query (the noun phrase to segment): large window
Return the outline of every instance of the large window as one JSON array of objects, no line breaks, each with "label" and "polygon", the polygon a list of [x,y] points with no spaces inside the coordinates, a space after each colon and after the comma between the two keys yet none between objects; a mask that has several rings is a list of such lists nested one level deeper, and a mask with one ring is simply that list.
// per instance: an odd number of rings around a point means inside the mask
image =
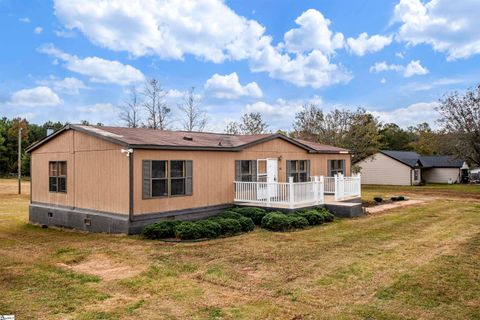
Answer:
[{"label": "large window", "polygon": [[328,160],[328,175],[332,177],[338,174],[345,174],[345,160]]},{"label": "large window", "polygon": [[67,161],[50,161],[49,164],[49,192],[58,192],[67,193]]},{"label": "large window", "polygon": [[309,178],[309,169],[310,171],[309,164],[309,160],[287,160],[287,182],[289,177],[293,177],[293,181],[296,182],[307,182]]},{"label": "large window", "polygon": [[143,160],[142,166],[143,184],[143,198],[149,198],[184,195],[192,195],[192,161],[188,160],[173,160],[169,161],[163,160]]}]

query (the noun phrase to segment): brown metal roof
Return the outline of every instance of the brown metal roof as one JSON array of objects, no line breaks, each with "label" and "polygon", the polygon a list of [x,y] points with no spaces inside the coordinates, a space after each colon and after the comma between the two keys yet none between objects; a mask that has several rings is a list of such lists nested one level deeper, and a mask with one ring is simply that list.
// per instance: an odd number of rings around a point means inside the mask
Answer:
[{"label": "brown metal roof", "polygon": [[290,138],[280,134],[237,135],[216,133],[201,132],[171,131],[157,130],[145,128],[132,128],[105,126],[67,125],[67,126],[42,140],[28,148],[29,152],[51,139],[62,131],[71,129],[80,131],[117,144],[132,148],[157,149],[209,150],[239,151],[250,146],[278,138],[285,140],[300,147],[311,153],[339,153],[348,152],[347,150],[306,141]]}]

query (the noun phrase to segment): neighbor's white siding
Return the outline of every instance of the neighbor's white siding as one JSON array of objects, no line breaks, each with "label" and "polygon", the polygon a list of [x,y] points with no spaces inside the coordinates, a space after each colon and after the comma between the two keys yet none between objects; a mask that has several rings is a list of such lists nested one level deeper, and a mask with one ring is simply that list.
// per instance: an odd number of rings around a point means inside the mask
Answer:
[{"label": "neighbor's white siding", "polygon": [[426,182],[433,183],[448,183],[449,179],[452,179],[453,182],[459,182],[459,178],[460,170],[457,168],[430,168],[432,169],[427,169],[423,171],[423,178]]},{"label": "neighbor's white siding", "polygon": [[378,153],[361,161],[357,165],[361,166],[361,184],[399,185],[410,185],[411,183],[410,177],[412,173],[410,167],[380,153]]}]

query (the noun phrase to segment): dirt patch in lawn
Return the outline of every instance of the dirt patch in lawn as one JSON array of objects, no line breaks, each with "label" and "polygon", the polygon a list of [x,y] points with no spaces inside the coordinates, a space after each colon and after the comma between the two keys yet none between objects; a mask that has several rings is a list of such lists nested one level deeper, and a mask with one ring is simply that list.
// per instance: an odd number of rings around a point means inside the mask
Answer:
[{"label": "dirt patch in lawn", "polygon": [[423,200],[411,199],[412,200],[399,201],[386,204],[378,205],[371,207],[369,207],[365,208],[367,214],[373,214],[382,212],[388,210],[392,209],[406,206],[422,204],[426,202],[427,201]]},{"label": "dirt patch in lawn", "polygon": [[135,276],[143,272],[146,268],[138,265],[132,266],[126,264],[112,259],[105,255],[97,254],[91,256],[86,260],[76,264],[71,264],[59,263],[58,265],[72,270],[76,272],[89,274],[97,276],[101,278],[105,281],[118,280]]}]

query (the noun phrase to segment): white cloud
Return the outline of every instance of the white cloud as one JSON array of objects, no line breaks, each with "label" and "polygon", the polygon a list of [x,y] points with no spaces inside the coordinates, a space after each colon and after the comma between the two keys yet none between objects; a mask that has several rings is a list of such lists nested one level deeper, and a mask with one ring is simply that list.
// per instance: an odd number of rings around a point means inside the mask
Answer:
[{"label": "white cloud", "polygon": [[244,113],[255,112],[261,113],[268,124],[270,129],[275,131],[279,129],[290,130],[296,114],[303,109],[303,105],[313,103],[317,105],[322,105],[322,101],[319,96],[315,96],[309,99],[291,99],[293,100],[278,99],[271,103],[260,101],[251,104],[247,104],[243,111]]},{"label": "white cloud", "polygon": [[56,0],[54,4],[55,13],[67,28],[71,29],[76,28],[85,34],[92,42],[116,51],[125,50],[136,56],[140,56],[154,54],[166,59],[181,59],[186,54],[191,54],[200,58],[218,63],[232,56],[236,59],[245,58],[251,50],[255,50],[256,43],[263,33],[265,29],[255,21],[239,16],[221,1],[212,1],[208,0],[191,2],[170,0],[164,1],[153,0],[140,2],[125,0],[110,1],[101,3],[87,2],[75,2],[67,0]]},{"label": "white cloud", "polygon": [[480,1],[476,0],[464,0],[460,1],[440,0],[432,0],[423,4],[420,0],[402,0],[395,6],[394,15],[394,21],[401,23],[397,37],[398,40],[407,42],[410,45],[427,44],[432,46],[435,51],[445,52],[448,60],[453,60],[461,58],[467,58],[473,55],[480,53],[480,34],[478,31],[478,18],[480,10]]},{"label": "white cloud", "polygon": [[397,57],[401,59],[404,59],[404,53],[400,52],[396,52],[395,55]]},{"label": "white cloud", "polygon": [[41,34],[43,32],[43,28],[38,26],[34,28],[34,33],[37,34]]},{"label": "white cloud", "polygon": [[369,70],[370,70],[371,73],[378,73],[386,71],[401,71],[405,68],[403,66],[394,64],[388,64],[384,61],[382,62],[378,62],[371,66]]},{"label": "white cloud", "polygon": [[[226,60],[248,60],[252,72],[267,72],[270,77],[289,82],[300,87],[309,86],[316,88],[329,85],[348,82],[353,76],[341,66],[333,63],[329,60],[335,50],[343,46],[344,39],[341,33],[333,34],[328,28],[330,21],[316,10],[308,10],[296,20],[300,28],[290,30],[285,35],[285,43],[272,44],[272,37],[265,34],[265,28],[257,22],[238,15],[221,0],[201,0],[192,2],[168,0],[152,0],[141,2],[120,0],[97,3],[55,0],[55,13],[66,28],[79,30],[95,44],[116,51],[126,51],[135,56],[155,55],[163,59],[182,59],[189,54],[200,59],[220,63]],[[311,36],[310,31],[314,32],[315,38]]]},{"label": "white cloud", "polygon": [[25,23],[30,23],[30,19],[27,17],[23,17],[18,19],[20,20],[18,21]]},{"label": "white cloud", "polygon": [[427,69],[421,65],[419,60],[414,60],[416,61],[411,61],[406,67],[404,71],[404,77],[410,77],[414,75],[424,75],[428,73],[429,72],[428,69]]},{"label": "white cloud", "polygon": [[286,48],[292,52],[302,52],[312,50],[318,50],[325,54],[333,54],[335,50],[343,47],[344,43],[344,37],[342,33],[333,33],[329,28],[331,23],[330,20],[325,18],[322,13],[314,9],[309,9],[301,14],[295,21],[301,28],[292,29],[285,33],[284,38]]},{"label": "white cloud", "polygon": [[363,56],[367,53],[372,53],[377,52],[381,50],[385,47],[391,44],[392,40],[392,36],[388,36],[374,35],[370,37],[368,35],[365,31],[356,38],[348,38],[347,43],[349,51],[359,56]]},{"label": "white cloud", "polygon": [[89,106],[77,107],[77,111],[81,112],[90,113],[100,113],[109,114],[111,115],[116,114],[119,112],[119,108],[115,106],[110,103],[99,103]]},{"label": "white cloud", "polygon": [[69,70],[89,77],[89,80],[93,82],[104,83],[113,83],[121,85],[126,85],[137,82],[143,81],[145,78],[141,71],[129,65],[125,65],[117,61],[106,60],[98,57],[88,57],[82,59],[76,56],[65,53],[56,48],[52,45],[47,45],[39,49],[42,52],[51,55],[65,62],[65,67]]},{"label": "white cloud", "polygon": [[70,94],[78,94],[81,89],[87,89],[87,86],[80,80],[76,78],[72,77],[65,77],[64,79],[60,79],[54,76],[50,76],[48,79],[44,80],[38,81],[38,84],[54,87],[53,88],[56,92],[60,92]]},{"label": "white cloud", "polygon": [[263,96],[263,92],[262,91],[256,82],[251,82],[243,86],[240,84],[238,76],[235,71],[231,74],[222,76],[218,74],[214,74],[211,78],[206,81],[204,85],[205,90],[209,92],[214,96],[218,98],[227,99],[235,99],[244,96],[246,97],[259,98]]},{"label": "white cloud", "polygon": [[71,38],[75,37],[75,32],[72,30],[56,29],[58,30],[54,30],[55,35],[62,38]]},{"label": "white cloud", "polygon": [[43,86],[39,86],[34,88],[28,89],[24,89],[14,92],[11,96],[10,100],[7,104],[14,106],[24,106],[28,107],[45,106],[53,106],[58,105],[63,102],[56,93],[52,91],[49,87]]},{"label": "white cloud", "polygon": [[388,81],[384,78],[382,78],[380,81],[381,84],[384,84]]},{"label": "white cloud", "polygon": [[388,64],[384,61],[375,63],[374,65],[370,67],[369,71],[372,73],[378,73],[388,71],[402,72],[404,77],[410,77],[414,75],[424,75],[429,73],[428,69],[422,66],[419,60],[413,60],[405,66],[394,64]]},{"label": "white cloud", "polygon": [[433,128],[435,126],[435,122],[439,117],[439,113],[434,109],[438,106],[438,102],[421,102],[412,104],[406,107],[389,110],[374,111],[370,111],[374,116],[379,118],[382,122],[387,123],[395,123],[404,128],[411,126],[414,126],[419,123],[426,122],[430,124]]}]

